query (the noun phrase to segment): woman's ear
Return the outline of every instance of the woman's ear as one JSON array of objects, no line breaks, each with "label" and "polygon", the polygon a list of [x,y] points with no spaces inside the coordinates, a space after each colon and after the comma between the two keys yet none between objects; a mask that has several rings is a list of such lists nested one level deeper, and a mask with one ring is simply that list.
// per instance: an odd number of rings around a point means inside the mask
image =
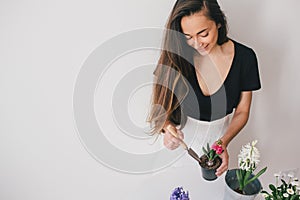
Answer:
[{"label": "woman's ear", "polygon": [[221,24],[218,24],[217,27],[218,29],[221,28]]}]

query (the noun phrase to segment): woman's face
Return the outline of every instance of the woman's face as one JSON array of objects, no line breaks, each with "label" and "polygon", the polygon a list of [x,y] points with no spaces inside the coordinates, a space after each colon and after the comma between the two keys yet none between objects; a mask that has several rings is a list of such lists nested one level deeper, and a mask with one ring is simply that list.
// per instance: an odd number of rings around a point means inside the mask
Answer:
[{"label": "woman's face", "polygon": [[183,33],[184,34],[186,38],[187,44],[191,46],[195,49],[202,55],[206,55],[210,53],[217,44],[218,34],[218,27],[215,22],[211,20],[205,16],[203,11],[201,11],[189,16],[184,16],[181,20],[181,26]]}]

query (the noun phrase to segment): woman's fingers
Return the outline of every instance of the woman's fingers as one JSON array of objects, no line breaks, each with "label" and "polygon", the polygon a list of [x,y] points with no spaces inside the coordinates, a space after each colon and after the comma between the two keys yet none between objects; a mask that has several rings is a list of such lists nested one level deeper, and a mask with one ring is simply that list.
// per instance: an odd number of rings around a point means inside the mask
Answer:
[{"label": "woman's fingers", "polygon": [[226,149],[224,149],[224,151],[220,156],[221,160],[222,158],[222,163],[220,167],[217,169],[216,174],[218,176],[220,176],[229,169],[228,168],[229,157],[228,153]]},{"label": "woman's fingers", "polygon": [[169,149],[172,150],[173,150],[179,147],[181,142],[181,137],[183,140],[183,133],[180,131],[176,129],[177,130],[177,134],[180,139],[179,139],[175,137],[167,130],[165,130],[164,139],[164,146]]},{"label": "woman's fingers", "polygon": [[184,139],[184,135],[181,130],[177,129],[177,133],[178,137],[182,140]]},{"label": "woman's fingers", "polygon": [[180,140],[176,138],[170,133],[167,131],[166,130],[164,137],[164,144],[168,149],[173,150],[179,147],[180,143]]}]

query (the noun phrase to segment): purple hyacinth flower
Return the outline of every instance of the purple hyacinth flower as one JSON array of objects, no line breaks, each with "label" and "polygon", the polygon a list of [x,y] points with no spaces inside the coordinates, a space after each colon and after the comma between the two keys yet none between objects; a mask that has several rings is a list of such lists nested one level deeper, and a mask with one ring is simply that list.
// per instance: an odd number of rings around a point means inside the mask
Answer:
[{"label": "purple hyacinth flower", "polygon": [[189,200],[188,190],[185,194],[185,192],[183,192],[181,200]]},{"label": "purple hyacinth flower", "polygon": [[188,192],[185,192],[182,187],[178,187],[174,189],[170,197],[170,200],[189,200],[189,197]]}]

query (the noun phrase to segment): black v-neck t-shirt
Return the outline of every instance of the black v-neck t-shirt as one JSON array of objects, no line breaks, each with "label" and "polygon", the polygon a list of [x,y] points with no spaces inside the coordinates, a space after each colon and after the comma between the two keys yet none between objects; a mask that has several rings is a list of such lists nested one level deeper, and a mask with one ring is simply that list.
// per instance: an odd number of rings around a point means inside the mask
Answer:
[{"label": "black v-neck t-shirt", "polygon": [[208,121],[213,121],[224,117],[228,114],[232,113],[234,108],[236,108],[239,102],[242,91],[250,91],[257,90],[261,88],[258,66],[257,58],[255,52],[250,48],[233,40],[234,46],[234,55],[232,63],[227,76],[223,84],[216,92],[209,96],[204,95],[199,85],[198,80],[196,74],[195,67],[191,70],[193,74],[188,77],[189,91],[185,99],[181,103],[181,109],[185,115],[199,120]]}]

